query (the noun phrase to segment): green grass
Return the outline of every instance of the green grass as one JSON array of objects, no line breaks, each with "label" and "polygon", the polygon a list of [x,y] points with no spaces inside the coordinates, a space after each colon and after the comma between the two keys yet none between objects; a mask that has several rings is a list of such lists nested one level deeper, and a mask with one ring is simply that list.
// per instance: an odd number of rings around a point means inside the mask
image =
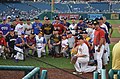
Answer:
[{"label": "green grass", "polygon": [[115,37],[113,38],[118,37],[120,38],[120,34],[118,30],[118,28],[113,28],[114,30],[113,29],[112,37]]},{"label": "green grass", "polygon": [[[0,59],[0,65],[9,65],[22,66],[33,66],[47,68],[55,68],[53,67],[52,67],[39,61],[35,60],[31,58],[28,58],[24,61],[20,61],[17,63],[13,60],[9,59],[5,60],[1,58]],[[52,57],[48,56],[47,57],[43,58],[45,57],[39,58],[39,59],[43,61],[58,67],[61,68],[70,69],[74,69],[73,64],[70,64],[70,59],[65,58],[61,57],[63,58],[57,58],[53,59]],[[111,62],[108,64],[107,69],[108,71],[111,67],[112,60],[109,61]],[[110,51],[112,51],[112,49],[114,45],[112,45],[114,44],[110,45]],[[110,59],[111,59],[111,55],[110,53]]]},{"label": "green grass", "polygon": [[[5,60],[1,58],[0,59],[0,65],[11,65],[24,66],[24,65],[29,66],[33,66],[47,68],[54,68],[48,65],[38,61],[31,58],[28,58],[24,61],[20,61],[17,63],[13,60],[9,59]],[[58,67],[61,68],[73,69],[74,68],[72,64],[70,64],[70,59],[64,58],[57,58],[53,59],[52,57],[48,56],[46,58],[42,57],[43,58],[38,58],[41,60],[48,63]]]},{"label": "green grass", "polygon": [[120,24],[120,20],[106,20],[112,24]]},{"label": "green grass", "polygon": [[107,67],[107,71],[108,70],[112,68],[112,49],[114,45],[115,44],[111,44],[110,47],[110,52],[111,50],[110,55],[110,61]]}]

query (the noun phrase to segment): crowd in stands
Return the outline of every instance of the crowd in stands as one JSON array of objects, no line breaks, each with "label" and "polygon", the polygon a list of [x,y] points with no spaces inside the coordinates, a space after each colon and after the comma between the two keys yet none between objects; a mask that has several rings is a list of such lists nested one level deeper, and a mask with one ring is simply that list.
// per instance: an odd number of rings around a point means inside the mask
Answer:
[{"label": "crowd in stands", "polygon": [[[59,13],[118,13],[120,12],[119,8],[120,2],[116,1],[117,2],[91,2],[93,1],[89,2],[83,2],[85,1],[81,2],[72,2],[65,0],[68,2],[66,3],[67,2],[58,3],[54,3],[54,12]],[[33,19],[35,16],[40,15],[41,12],[47,11],[51,11],[51,3],[43,2],[25,2],[21,3],[0,3],[0,19],[4,16],[12,15],[11,16],[11,17],[15,17],[16,15],[20,15],[22,17],[29,17]],[[25,7],[27,8],[24,8]]]},{"label": "crowd in stands", "polygon": [[[66,17],[61,18],[61,19],[57,16],[56,15],[53,22],[49,21],[51,20],[46,16],[44,18],[44,22],[41,23],[41,22],[38,17],[36,17],[34,18],[34,22],[31,23],[31,19],[30,18],[26,18],[25,22],[22,20],[24,19],[19,16],[15,16],[17,17],[12,21],[11,20],[11,16],[7,16],[2,18],[2,23],[0,23],[0,57],[1,55],[4,59],[9,58],[14,58],[17,63],[20,60],[25,60],[28,54],[29,55],[33,56],[37,55],[38,58],[41,58],[42,56],[46,56],[47,54],[53,57],[54,58],[58,57],[62,57],[74,59],[75,56],[77,59],[74,63],[75,68],[77,72],[92,72],[96,67],[94,66],[91,67],[87,65],[93,63],[97,65],[97,68],[97,69],[100,74],[100,69],[102,69],[102,67],[108,64],[110,53],[109,45],[110,43],[110,39],[112,32],[112,26],[107,22],[105,17],[99,17],[93,20],[92,21],[87,18],[83,18],[82,15],[79,19],[79,20],[78,24],[75,17],[71,17],[71,23],[68,22]],[[81,67],[79,67],[79,63],[81,63]],[[103,64],[102,62],[103,60]]]}]

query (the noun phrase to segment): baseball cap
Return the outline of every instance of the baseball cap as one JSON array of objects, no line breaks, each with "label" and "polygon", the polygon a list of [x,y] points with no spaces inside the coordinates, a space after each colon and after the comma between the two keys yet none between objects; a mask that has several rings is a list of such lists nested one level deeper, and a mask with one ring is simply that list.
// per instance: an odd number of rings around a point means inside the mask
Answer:
[{"label": "baseball cap", "polygon": [[3,17],[2,20],[5,21],[6,19],[6,17]]},{"label": "baseball cap", "polygon": [[0,34],[3,34],[2,30],[1,32],[0,30]]},{"label": "baseball cap", "polygon": [[13,27],[12,29],[11,27],[10,31],[14,31]]},{"label": "baseball cap", "polygon": [[54,29],[54,31],[60,31],[58,29]]},{"label": "baseball cap", "polygon": [[11,19],[11,16],[7,16],[7,19]]},{"label": "baseball cap", "polygon": [[43,34],[42,30],[41,32],[40,30],[39,34]]},{"label": "baseball cap", "polygon": [[64,36],[68,36],[65,34],[61,35]]},{"label": "baseball cap", "polygon": [[19,14],[18,16],[17,14],[16,18],[20,18]]},{"label": "baseball cap", "polygon": [[73,19],[77,19],[75,17],[71,17],[71,21]]},{"label": "baseball cap", "polygon": [[91,23],[94,25],[99,25],[99,22],[95,20]]},{"label": "baseball cap", "polygon": [[39,20],[39,18],[37,17],[34,18],[35,20]]},{"label": "baseball cap", "polygon": [[72,34],[72,32],[70,31],[66,34]]},{"label": "baseball cap", "polygon": [[46,17],[45,20],[50,20],[49,17]]},{"label": "baseball cap", "polygon": [[21,35],[25,35],[25,32],[21,32]]},{"label": "baseball cap", "polygon": [[54,20],[55,19],[56,20],[60,20],[59,16],[55,16]]},{"label": "baseball cap", "polygon": [[83,20],[83,17],[81,16],[80,15],[79,20]]},{"label": "baseball cap", "polygon": [[29,33],[33,35],[34,35],[34,32]]},{"label": "baseball cap", "polygon": [[79,39],[83,40],[84,39],[82,35],[78,35],[77,38],[77,40],[81,40]]},{"label": "baseball cap", "polygon": [[23,21],[23,18],[18,19],[21,21]]},{"label": "baseball cap", "polygon": [[26,21],[30,21],[30,18],[27,18]]},{"label": "baseball cap", "polygon": [[99,17],[98,20],[103,20],[103,17]]}]

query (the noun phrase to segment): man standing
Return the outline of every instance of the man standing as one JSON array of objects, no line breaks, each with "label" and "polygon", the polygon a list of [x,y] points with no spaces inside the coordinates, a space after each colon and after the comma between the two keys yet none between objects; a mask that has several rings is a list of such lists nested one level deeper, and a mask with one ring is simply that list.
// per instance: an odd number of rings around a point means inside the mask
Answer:
[{"label": "man standing", "polygon": [[94,35],[93,45],[95,49],[95,51],[97,58],[97,70],[100,74],[100,70],[102,69],[102,64],[103,66],[102,62],[102,58],[104,51],[104,46],[105,38],[105,34],[104,30],[101,29],[98,21],[93,21],[93,25],[95,26],[95,30]]},{"label": "man standing", "polygon": [[114,45],[112,52],[112,69],[116,70],[120,70],[120,41]]},{"label": "man standing", "polygon": [[10,29],[10,25],[8,24],[7,24],[5,16],[2,20],[2,24],[0,24],[0,31],[2,31],[4,36],[5,36],[9,33]]},{"label": "man standing", "polygon": [[15,32],[19,33],[17,34],[20,35],[21,35],[22,32],[24,32],[24,27],[23,18],[21,18],[20,17],[19,22],[16,26],[15,28]]},{"label": "man standing", "polygon": [[32,25],[32,27],[34,34],[37,34],[35,35],[39,34],[40,30],[41,32],[42,23],[40,23],[40,21],[38,17],[34,18],[34,20],[35,21]]},{"label": "man standing", "polygon": [[32,31],[32,26],[30,18],[27,18],[26,20],[26,24],[24,24],[25,32],[26,35],[30,35]]}]

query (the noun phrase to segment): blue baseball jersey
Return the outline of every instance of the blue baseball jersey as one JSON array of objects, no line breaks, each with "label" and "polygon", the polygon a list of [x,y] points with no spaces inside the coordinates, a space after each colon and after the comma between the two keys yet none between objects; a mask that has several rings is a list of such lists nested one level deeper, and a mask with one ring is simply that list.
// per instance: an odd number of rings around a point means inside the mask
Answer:
[{"label": "blue baseball jersey", "polygon": [[82,24],[80,23],[77,24],[77,26],[83,28],[87,28],[87,25],[83,22]]},{"label": "blue baseball jersey", "polygon": [[32,28],[34,32],[34,34],[38,34],[42,26],[42,23],[33,23],[32,26]]},{"label": "blue baseball jersey", "polygon": [[10,30],[10,25],[8,24],[0,24],[0,31],[4,32],[3,33],[3,35],[6,35]]},{"label": "blue baseball jersey", "polygon": [[[21,37],[18,37],[15,42],[15,44],[19,44],[23,42],[22,41]],[[26,42],[26,38],[23,38],[24,42]],[[25,46],[19,46],[19,48],[23,48]],[[18,47],[18,46],[17,45],[17,47]]]}]

